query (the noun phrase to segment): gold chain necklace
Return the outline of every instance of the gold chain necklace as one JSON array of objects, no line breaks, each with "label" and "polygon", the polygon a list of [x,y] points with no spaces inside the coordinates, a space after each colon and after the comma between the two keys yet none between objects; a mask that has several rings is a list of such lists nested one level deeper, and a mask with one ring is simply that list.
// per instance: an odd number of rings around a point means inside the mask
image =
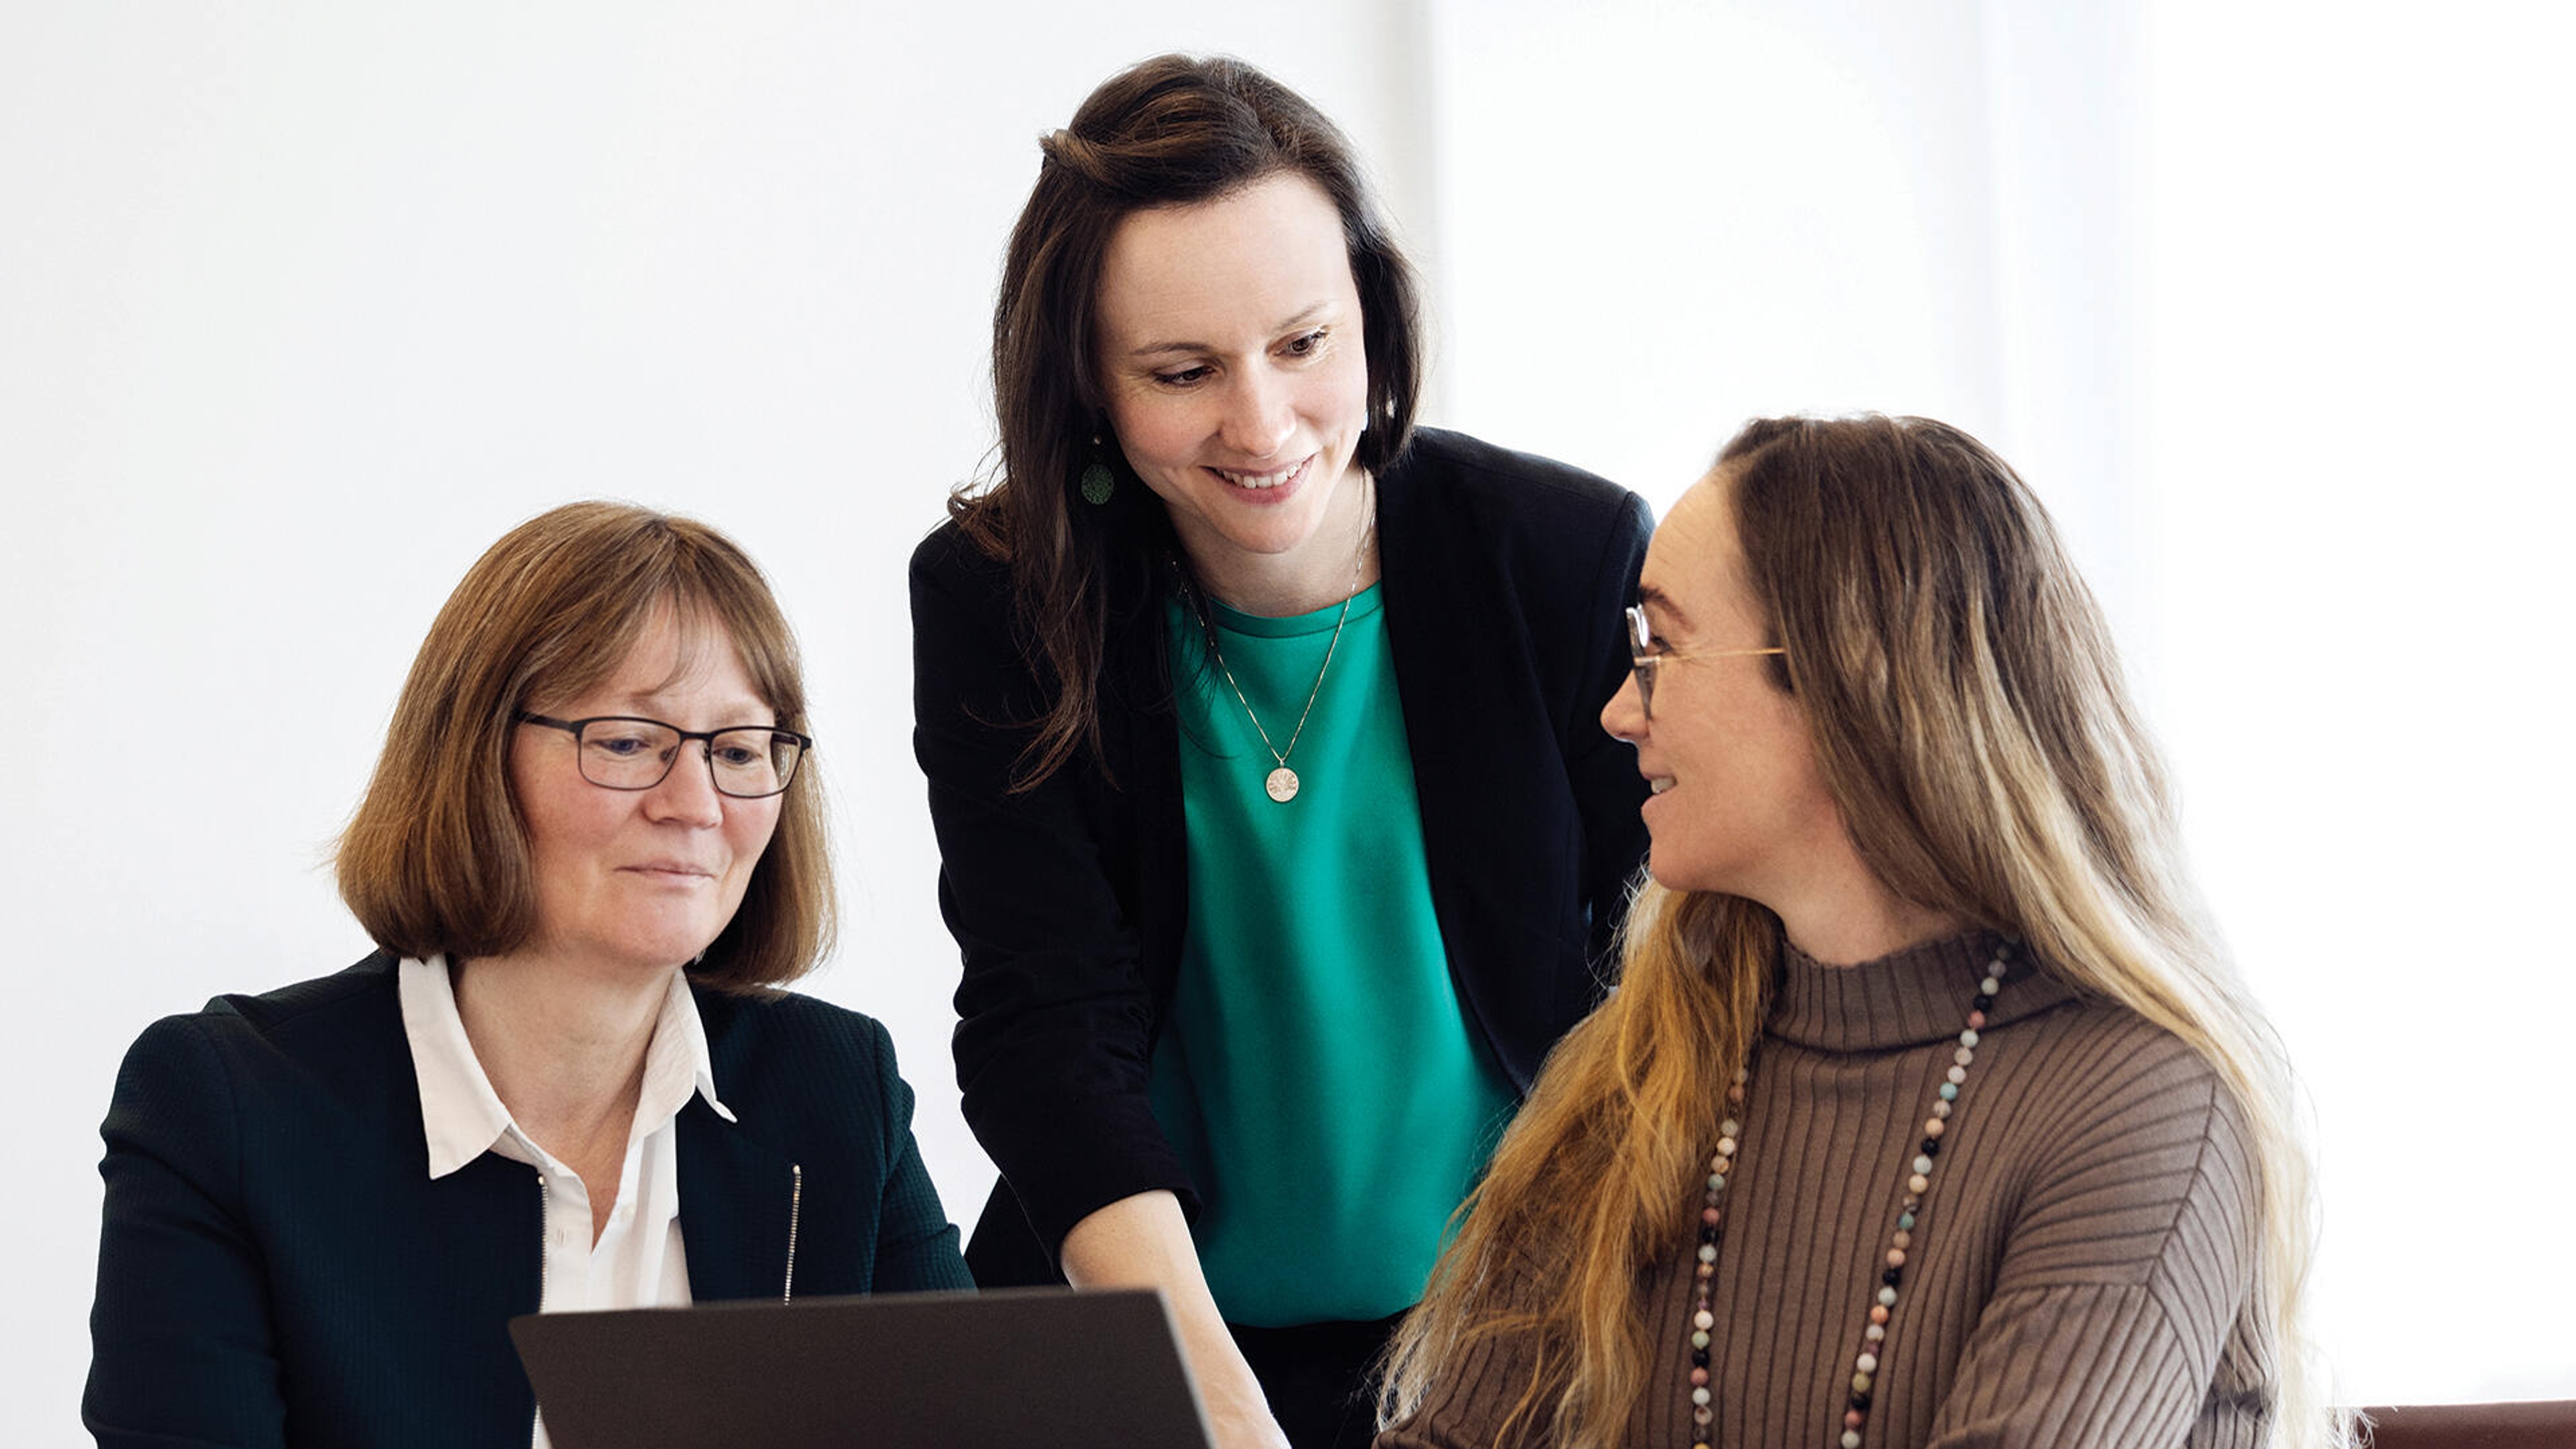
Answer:
[{"label": "gold chain necklace", "polygon": [[1364,473],[1362,494],[1363,530],[1354,563],[1350,589],[1343,602],[1326,652],[1298,721],[1285,748],[1275,745],[1225,662],[1212,622],[1195,588],[1188,590],[1212,657],[1266,749],[1274,757],[1275,767],[1265,778],[1265,791],[1273,801],[1284,804],[1294,799],[1301,786],[1300,778],[1287,762],[1302,735],[1337,647],[1361,578],[1373,532],[1374,518],[1369,478]]}]

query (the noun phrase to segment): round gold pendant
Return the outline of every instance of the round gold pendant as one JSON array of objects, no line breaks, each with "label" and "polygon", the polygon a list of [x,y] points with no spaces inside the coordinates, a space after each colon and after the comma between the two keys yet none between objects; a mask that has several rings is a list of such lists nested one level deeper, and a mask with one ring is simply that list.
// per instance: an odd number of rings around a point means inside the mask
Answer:
[{"label": "round gold pendant", "polygon": [[1271,772],[1266,778],[1265,787],[1270,798],[1277,802],[1285,803],[1295,798],[1301,783],[1295,772],[1283,765]]}]

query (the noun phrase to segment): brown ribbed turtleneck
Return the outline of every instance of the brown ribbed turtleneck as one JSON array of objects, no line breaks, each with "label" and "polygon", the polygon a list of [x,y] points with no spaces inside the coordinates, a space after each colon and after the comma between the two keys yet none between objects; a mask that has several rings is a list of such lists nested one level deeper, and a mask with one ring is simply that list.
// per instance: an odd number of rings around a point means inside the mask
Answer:
[{"label": "brown ribbed turtleneck", "polygon": [[[2242,1121],[2206,1063],[2175,1038],[2119,1008],[2089,1002],[2023,961],[1991,1010],[1916,1227],[1863,1438],[1868,1446],[2256,1446],[2270,1375],[2246,1327],[2255,1238],[2255,1185]],[[1997,939],[1977,934],[1930,943],[1854,967],[1825,967],[1791,947],[1754,1064],[1713,1288],[1714,1444],[1789,1449],[1837,1445],[1868,1306],[1877,1291],[1908,1165]],[[1527,1361],[1500,1344],[1464,1354],[1417,1420],[1379,1437],[1379,1449],[1486,1445],[1525,1381]],[[1657,1357],[1633,1445],[1691,1445],[1686,1329],[1695,1238],[1679,1237],[1644,1292]]]}]

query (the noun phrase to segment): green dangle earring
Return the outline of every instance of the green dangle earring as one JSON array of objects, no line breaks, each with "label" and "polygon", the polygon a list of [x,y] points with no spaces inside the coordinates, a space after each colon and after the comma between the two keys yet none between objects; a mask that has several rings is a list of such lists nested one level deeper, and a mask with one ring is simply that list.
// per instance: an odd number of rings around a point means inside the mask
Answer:
[{"label": "green dangle earring", "polygon": [[1106,505],[1115,492],[1115,476],[1101,452],[1102,440],[1096,433],[1092,438],[1093,454],[1079,477],[1079,491],[1085,502],[1095,506]]}]

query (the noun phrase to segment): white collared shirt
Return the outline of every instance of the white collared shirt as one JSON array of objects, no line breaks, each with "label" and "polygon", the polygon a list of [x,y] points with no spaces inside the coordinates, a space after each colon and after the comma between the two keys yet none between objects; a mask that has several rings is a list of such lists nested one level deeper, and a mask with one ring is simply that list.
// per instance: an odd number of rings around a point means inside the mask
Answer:
[{"label": "white collared shirt", "polygon": [[[695,1093],[728,1122],[735,1118],[717,1097],[703,1026],[682,971],[674,968],[646,1054],[642,1085],[607,1224],[593,1243],[591,1188],[519,1129],[491,1085],[465,1033],[445,956],[402,961],[397,979],[400,1008],[420,1090],[429,1177],[444,1178],[489,1151],[531,1167],[542,1186],[544,1239],[540,1313],[688,1305],[691,1301],[679,1212],[676,1117]],[[549,1449],[541,1418],[532,1432],[532,1449]]]}]

